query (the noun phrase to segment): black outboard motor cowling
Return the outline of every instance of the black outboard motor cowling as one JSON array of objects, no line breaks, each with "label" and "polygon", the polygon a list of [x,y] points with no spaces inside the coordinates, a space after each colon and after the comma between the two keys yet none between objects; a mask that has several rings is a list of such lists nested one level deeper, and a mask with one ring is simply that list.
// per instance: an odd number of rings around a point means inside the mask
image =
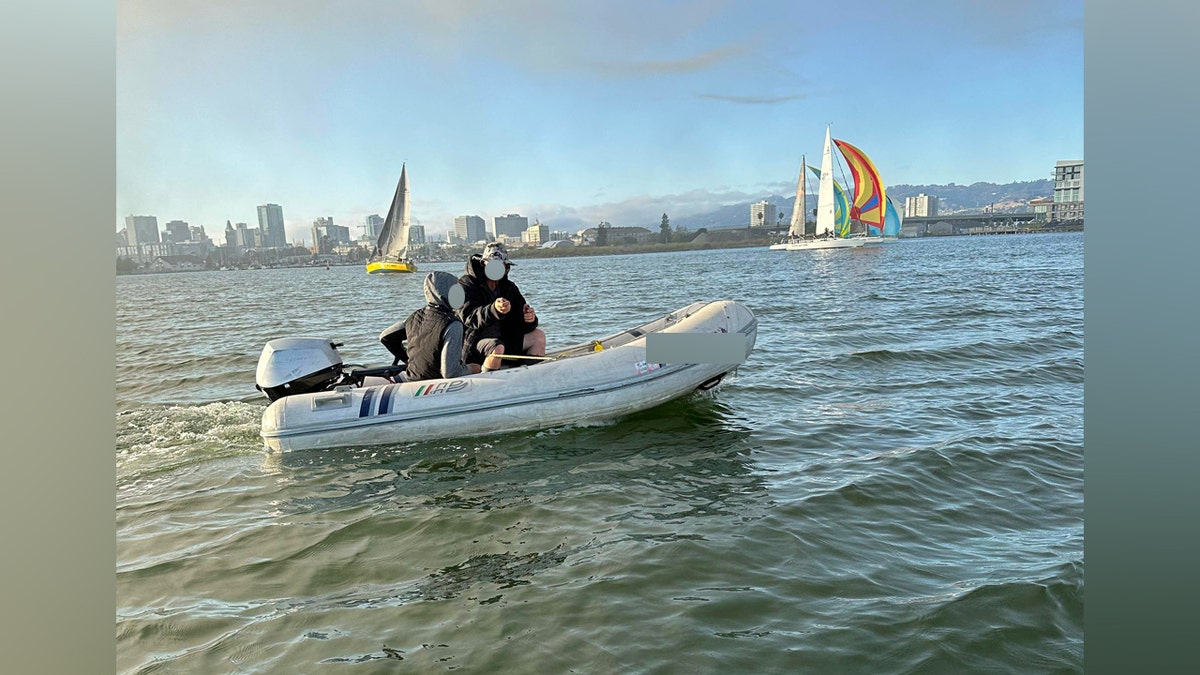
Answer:
[{"label": "black outboard motor cowling", "polygon": [[337,350],[338,344],[323,338],[302,337],[298,338],[282,338],[269,341],[265,346],[259,360],[256,373],[256,388],[263,392],[271,402],[289,395],[331,390],[341,382],[345,375],[342,360]]}]

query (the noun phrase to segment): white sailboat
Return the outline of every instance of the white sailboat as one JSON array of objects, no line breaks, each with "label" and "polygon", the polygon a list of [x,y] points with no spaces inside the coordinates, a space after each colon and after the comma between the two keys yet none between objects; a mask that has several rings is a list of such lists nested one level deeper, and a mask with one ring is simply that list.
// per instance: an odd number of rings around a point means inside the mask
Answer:
[{"label": "white sailboat", "polygon": [[367,274],[388,273],[413,273],[417,271],[417,265],[407,257],[407,252],[410,226],[406,166],[402,164],[402,171],[395,194],[386,219],[374,250],[366,266]]},{"label": "white sailboat", "polygon": [[[862,237],[844,237],[836,235],[834,186],[832,166],[832,141],[828,125],[827,127],[818,190],[816,234],[810,237],[803,234],[803,200],[798,196],[799,209],[794,209],[792,226],[789,230],[788,240],[769,247],[774,250],[808,250],[850,248],[861,247],[866,243]],[[799,237],[793,234],[798,210],[801,223]],[[803,166],[797,195],[802,195],[804,188]]]},{"label": "white sailboat", "polygon": [[770,245],[771,250],[781,250],[786,249],[787,242],[803,240],[805,233],[805,217],[807,212],[805,180],[806,168],[806,160],[803,154],[797,185],[797,190],[789,228],[786,239],[781,243]]}]

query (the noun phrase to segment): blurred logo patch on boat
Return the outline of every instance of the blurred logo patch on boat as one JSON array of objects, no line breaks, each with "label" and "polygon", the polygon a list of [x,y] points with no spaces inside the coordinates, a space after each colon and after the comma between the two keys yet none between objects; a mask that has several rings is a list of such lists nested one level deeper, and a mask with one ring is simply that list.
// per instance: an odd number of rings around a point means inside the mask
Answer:
[{"label": "blurred logo patch on boat", "polygon": [[661,368],[662,364],[656,363],[649,363],[645,361],[642,361],[635,364],[635,367],[639,375],[647,373]]},{"label": "blurred logo patch on boat", "polygon": [[467,387],[469,383],[464,380],[449,380],[437,382],[433,384],[423,385],[417,388],[412,395],[415,397],[419,397],[449,393],[459,391]]},{"label": "blurred logo patch on boat", "polygon": [[646,336],[646,360],[667,364],[739,364],[744,362],[746,355],[746,336],[741,333],[730,333],[723,330],[718,333],[652,333]]}]

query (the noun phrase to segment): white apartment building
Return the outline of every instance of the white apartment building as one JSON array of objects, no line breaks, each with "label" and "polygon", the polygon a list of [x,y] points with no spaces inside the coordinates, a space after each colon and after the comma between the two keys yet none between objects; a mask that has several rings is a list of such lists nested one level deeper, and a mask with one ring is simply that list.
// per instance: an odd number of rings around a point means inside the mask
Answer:
[{"label": "white apartment building", "polygon": [[938,198],[935,196],[927,195],[921,193],[916,197],[909,197],[905,198],[904,209],[904,217],[932,217],[938,215]]},{"label": "white apartment building", "polygon": [[751,227],[773,227],[777,225],[777,211],[775,205],[764,200],[751,205],[750,216],[750,223]]}]

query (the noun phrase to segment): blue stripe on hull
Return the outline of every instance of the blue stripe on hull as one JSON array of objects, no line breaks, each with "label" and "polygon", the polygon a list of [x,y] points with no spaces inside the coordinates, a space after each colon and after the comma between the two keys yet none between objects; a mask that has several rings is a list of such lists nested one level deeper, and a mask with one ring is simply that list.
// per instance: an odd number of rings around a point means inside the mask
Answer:
[{"label": "blue stripe on hull", "polygon": [[359,417],[364,417],[368,416],[370,412],[372,399],[375,391],[374,389],[367,389],[363,397],[359,413]]},{"label": "blue stripe on hull", "polygon": [[390,405],[393,391],[397,385],[390,385],[385,387],[381,396],[377,414],[382,415],[390,413]]}]

